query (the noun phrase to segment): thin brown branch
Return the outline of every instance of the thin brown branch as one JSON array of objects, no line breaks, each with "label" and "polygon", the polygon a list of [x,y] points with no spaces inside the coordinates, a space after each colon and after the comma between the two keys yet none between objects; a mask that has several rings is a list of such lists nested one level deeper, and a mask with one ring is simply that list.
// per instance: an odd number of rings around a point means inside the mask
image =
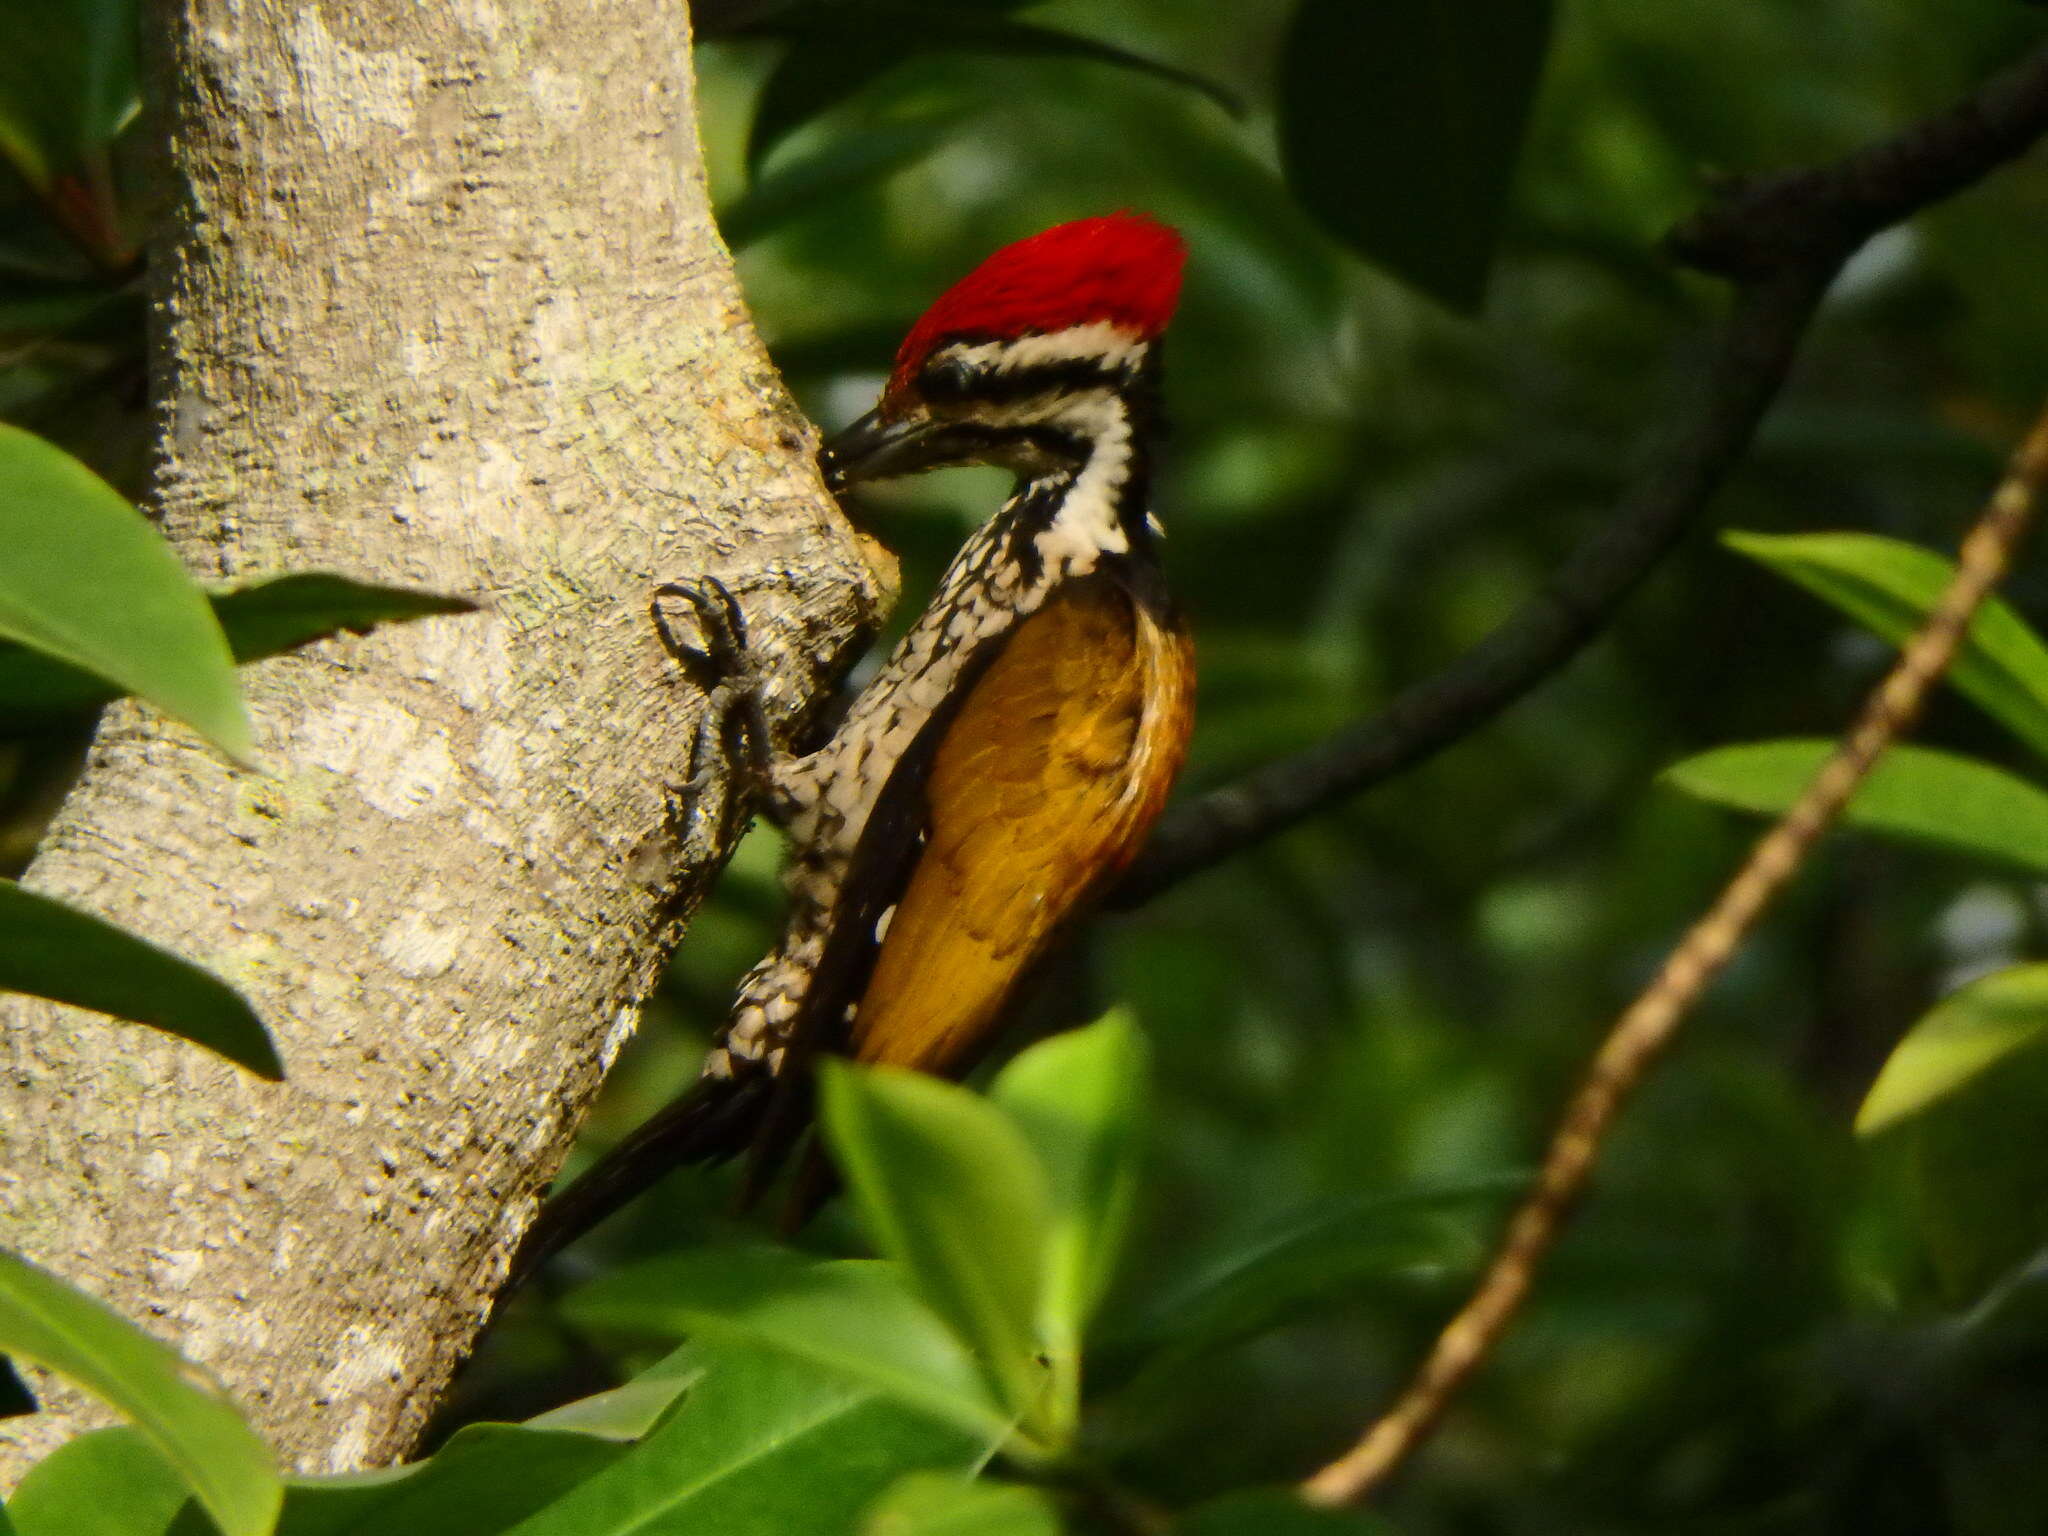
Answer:
[{"label": "thin brown branch", "polygon": [[1430,1431],[1450,1399],[1507,1328],[1588,1179],[1605,1136],[1629,1096],[1753,925],[1841,811],[1883,751],[1912,724],[1928,692],[1950,663],[1979,605],[2004,574],[2048,481],[2048,408],[2044,408],[1985,510],[1962,544],[1956,574],[1939,602],[1870,698],[1850,732],[1784,817],[1765,834],[1705,916],[1690,929],[1643,994],[1622,1014],[1595,1056],[1549,1145],[1536,1185],[1512,1219],[1495,1257],[1467,1303],[1445,1328],[1399,1400],[1350,1451],[1303,1483],[1303,1495],[1319,1505],[1346,1505],[1366,1496],[1398,1467]]},{"label": "thin brown branch", "polygon": [[1738,292],[1704,383],[1683,405],[1660,447],[1625,489],[1610,519],[1567,560],[1547,586],[1462,659],[1404,693],[1381,713],[1171,812],[1110,900],[1126,908],[1436,754],[1489,722],[1567,663],[1610,623],[1624,601],[1693,524],[1741,458],[1784,379],[1821,295],[1862,240],[1976,181],[2027,150],[2048,128],[2048,48],[2042,48],[1950,109],[1831,164],[1738,185],[1670,236],[1669,248],[1680,261],[1738,279]]}]

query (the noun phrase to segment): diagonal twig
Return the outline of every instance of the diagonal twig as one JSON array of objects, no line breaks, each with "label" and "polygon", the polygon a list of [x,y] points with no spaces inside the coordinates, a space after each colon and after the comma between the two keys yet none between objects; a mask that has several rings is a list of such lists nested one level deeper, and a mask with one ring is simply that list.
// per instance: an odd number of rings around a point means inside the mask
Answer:
[{"label": "diagonal twig", "polygon": [[1350,1451],[1306,1480],[1301,1491],[1313,1503],[1336,1506],[1361,1500],[1398,1467],[1429,1432],[1451,1398],[1510,1323],[1590,1174],[1605,1135],[1629,1096],[1764,910],[1841,811],[1883,751],[1912,724],[1928,692],[1950,663],[1979,605],[2002,577],[2048,483],[2048,407],[2044,407],[1991,500],[1963,542],[1954,579],[1839,745],[1786,815],[1765,834],[1707,913],[1689,930],[1642,995],[1620,1017],[1595,1055],[1548,1148],[1534,1188],[1519,1207],[1494,1258],[1468,1301],[1442,1332],[1403,1394]]}]

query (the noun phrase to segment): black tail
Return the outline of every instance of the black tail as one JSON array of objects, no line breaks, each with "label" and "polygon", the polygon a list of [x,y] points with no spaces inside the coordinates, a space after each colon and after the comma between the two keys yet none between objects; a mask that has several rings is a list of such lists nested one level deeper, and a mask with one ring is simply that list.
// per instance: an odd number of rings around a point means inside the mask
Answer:
[{"label": "black tail", "polygon": [[685,1165],[721,1162],[747,1148],[772,1100],[775,1080],[763,1072],[732,1078],[705,1078],[638,1128],[544,1206],[515,1255],[501,1298],[522,1285],[544,1262],[674,1170]]}]

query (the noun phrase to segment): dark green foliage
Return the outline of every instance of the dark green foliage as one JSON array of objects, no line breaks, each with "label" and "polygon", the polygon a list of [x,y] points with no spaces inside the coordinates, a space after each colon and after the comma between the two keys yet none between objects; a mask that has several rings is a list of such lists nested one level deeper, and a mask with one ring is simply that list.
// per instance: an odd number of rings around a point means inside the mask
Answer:
[{"label": "dark green foliage", "polygon": [[756,165],[789,134],[919,53],[974,53],[998,57],[1038,57],[1112,65],[1193,89],[1230,112],[1243,110],[1233,93],[1196,74],[1085,36],[1012,18],[1004,12],[1020,8],[1015,0],[985,0],[980,4],[925,5],[869,0],[855,8],[827,2],[783,11],[755,31],[792,37],[791,44],[761,90],[748,142],[748,162]]},{"label": "dark green foliage", "polygon": [[1280,86],[1280,145],[1288,182],[1302,202],[1333,233],[1401,279],[1460,311],[1475,311],[1482,301],[1512,179],[1549,43],[1553,15],[1550,0],[1473,0],[1449,6],[1432,0],[1300,0],[1284,50]]},{"label": "dark green foliage", "polygon": [[[1308,1512],[1285,1489],[1359,1431],[1464,1292],[1592,1041],[1852,713],[2048,383],[2039,157],[1873,245],[1843,279],[1752,456],[1712,509],[1746,559],[1699,537],[1677,550],[1593,650],[1497,724],[1410,774],[1091,934],[1045,989],[1032,1023],[1063,1026],[1124,1004],[1148,1044],[1151,1108],[1043,1055],[982,1098],[838,1087],[856,1186],[786,1251],[731,1216],[719,1177],[683,1175],[572,1257],[597,1278],[519,1301],[463,1384],[438,1453],[395,1478],[289,1485],[282,1531],[781,1531],[1118,1530],[1117,1494],[1170,1510],[1188,1534],[2033,1533],[2048,1495],[2048,1208],[2040,1140],[2042,673],[2048,582],[2027,558],[1911,750],[1892,759],[1720,986],[1621,1131],[1530,1311],[1375,1518]],[[889,7],[822,3],[721,7],[748,36],[701,51],[703,133],[750,302],[794,389],[828,426],[863,408],[910,318],[990,248],[1061,218],[1138,206],[1183,226],[1193,257],[1166,378],[1177,438],[1159,493],[1172,576],[1197,630],[1203,687],[1190,793],[1321,737],[1462,652],[1532,593],[1597,520],[1698,373],[1723,289],[1671,270],[1656,242],[1725,173],[1756,174],[1838,154],[1939,106],[2048,36],[2040,10],[2008,0],[1812,0],[1736,8],[1711,0],[1425,5],[1409,0]],[[124,214],[66,231],[27,174],[0,192],[0,412],[62,442],[133,494],[139,333]],[[743,847],[590,1126],[611,1141],[681,1082],[775,921],[773,838]],[[177,1472],[129,1430],[62,1452],[19,1497],[25,1531],[89,1529],[48,1513],[69,1496],[111,1536],[204,1526]],[[905,557],[912,603],[1003,484],[963,475],[892,491],[856,509]],[[0,109],[111,197],[123,177],[99,86],[53,114],[0,67]],[[59,729],[6,745],[8,846],[27,849],[71,749]],[[286,626],[260,641],[216,601],[237,657],[398,614],[278,586]],[[537,1424],[492,1424],[585,1389],[593,1353],[623,1386]],[[38,79],[123,79],[71,45]],[[1186,81],[1212,82],[1251,109],[1235,120]],[[127,1504],[87,1492],[119,1466]]]}]

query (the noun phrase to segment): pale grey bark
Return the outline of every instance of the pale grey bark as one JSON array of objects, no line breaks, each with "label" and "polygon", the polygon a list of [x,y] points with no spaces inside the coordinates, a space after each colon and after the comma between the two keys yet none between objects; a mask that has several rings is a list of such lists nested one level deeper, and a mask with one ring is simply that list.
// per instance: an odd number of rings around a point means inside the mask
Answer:
[{"label": "pale grey bark", "polygon": [[[645,612],[656,581],[711,571],[733,583],[778,664],[772,704],[785,717],[807,704],[879,599],[867,553],[821,491],[809,439],[751,332],[709,214],[696,147],[684,0],[350,0],[179,0],[157,8],[174,203],[154,261],[164,450],[158,485],[165,528],[202,577],[235,579],[317,568],[481,597],[489,610],[335,641],[246,670],[262,764],[238,772],[184,731],[135,706],[113,711],[29,881],[210,965],[249,996],[280,1043],[290,1080],[262,1085],[185,1044],[65,1009],[6,999],[0,1101],[0,1239],[106,1298],[219,1374],[290,1463],[312,1470],[376,1466],[406,1452],[481,1322],[506,1256],[732,832],[719,787],[678,827],[664,785],[682,779],[701,700],[661,653]],[[49,1413],[1,1427],[0,1478],[84,1420],[63,1398]]]}]

